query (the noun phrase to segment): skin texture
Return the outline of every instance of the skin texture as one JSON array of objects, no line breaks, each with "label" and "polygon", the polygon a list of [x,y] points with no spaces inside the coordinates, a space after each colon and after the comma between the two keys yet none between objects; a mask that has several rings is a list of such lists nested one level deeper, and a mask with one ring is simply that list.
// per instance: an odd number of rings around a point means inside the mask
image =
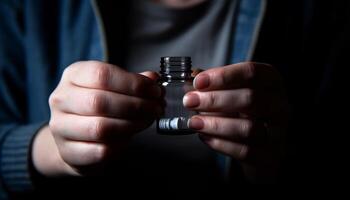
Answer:
[{"label": "skin texture", "polygon": [[279,162],[283,154],[284,135],[287,127],[288,105],[283,87],[282,80],[276,70],[271,65],[256,63],[240,63],[211,69],[202,72],[197,75],[194,81],[195,91],[187,93],[183,100],[184,106],[190,109],[200,112],[200,114],[192,117],[190,123],[190,127],[198,131],[203,142],[215,150],[241,161],[247,173],[249,179],[254,182],[272,182],[276,178],[279,166]]},{"label": "skin texture", "polygon": [[160,101],[161,89],[156,82],[158,75],[153,72],[147,72],[140,74],[129,73],[116,66],[96,61],[74,63],[64,71],[61,81],[50,97],[49,102],[51,113],[51,118],[48,126],[43,128],[35,139],[33,146],[33,159],[34,165],[39,172],[47,176],[76,175],[86,175],[98,173],[98,168],[112,158],[116,158],[133,135],[150,126],[156,117],[163,112]]}]

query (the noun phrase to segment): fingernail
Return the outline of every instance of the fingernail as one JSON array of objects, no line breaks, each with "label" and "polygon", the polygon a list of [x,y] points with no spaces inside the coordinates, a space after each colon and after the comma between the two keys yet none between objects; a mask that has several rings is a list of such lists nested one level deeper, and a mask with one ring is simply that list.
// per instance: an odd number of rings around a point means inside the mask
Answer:
[{"label": "fingernail", "polygon": [[203,120],[197,117],[193,117],[190,119],[189,126],[190,129],[199,130],[203,129],[204,125],[204,124]]},{"label": "fingernail", "polygon": [[153,97],[157,98],[161,97],[162,93],[162,92],[161,88],[157,85],[152,85],[150,89],[151,93]]},{"label": "fingernail", "polygon": [[198,94],[194,93],[189,93],[185,95],[183,99],[183,104],[185,107],[192,108],[199,106],[200,102],[200,100]]},{"label": "fingernail", "polygon": [[199,138],[205,143],[209,143],[210,142],[212,138],[203,134],[199,134]]},{"label": "fingernail", "polygon": [[193,84],[194,88],[199,90],[204,89],[208,87],[209,87],[210,81],[210,79],[208,75],[206,74],[200,74],[195,77],[194,82]]}]

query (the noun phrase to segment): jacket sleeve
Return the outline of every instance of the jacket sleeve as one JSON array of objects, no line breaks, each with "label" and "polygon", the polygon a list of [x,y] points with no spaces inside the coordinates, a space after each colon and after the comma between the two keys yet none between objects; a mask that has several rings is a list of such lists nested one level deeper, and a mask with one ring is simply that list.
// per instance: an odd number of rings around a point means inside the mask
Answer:
[{"label": "jacket sleeve", "polygon": [[44,123],[30,124],[26,116],[26,107],[25,76],[25,63],[24,42],[25,28],[23,24],[23,10],[19,2],[14,0],[8,1],[4,0],[0,0],[0,199],[4,199],[10,194],[22,193],[30,191],[33,187],[30,175],[30,148],[32,139],[37,131],[43,126]]}]

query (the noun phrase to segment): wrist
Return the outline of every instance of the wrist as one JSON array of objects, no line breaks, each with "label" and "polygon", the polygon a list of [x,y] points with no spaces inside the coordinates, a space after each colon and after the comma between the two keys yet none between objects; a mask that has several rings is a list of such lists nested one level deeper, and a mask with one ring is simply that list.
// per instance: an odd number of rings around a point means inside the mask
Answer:
[{"label": "wrist", "polygon": [[56,144],[53,136],[50,130],[48,125],[41,128],[33,141],[32,152],[32,164],[35,170],[41,175],[48,177],[56,177],[65,176],[70,174],[74,174],[74,170],[64,162],[60,155]]}]

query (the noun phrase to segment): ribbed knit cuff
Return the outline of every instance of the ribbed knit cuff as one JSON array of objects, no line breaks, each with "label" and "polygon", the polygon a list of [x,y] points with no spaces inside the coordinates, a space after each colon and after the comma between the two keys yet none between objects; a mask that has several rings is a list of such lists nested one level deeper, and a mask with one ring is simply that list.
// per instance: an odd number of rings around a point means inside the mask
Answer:
[{"label": "ribbed knit cuff", "polygon": [[31,144],[34,137],[40,128],[46,124],[46,121],[41,123],[33,124],[24,126],[20,126],[13,129],[8,132],[2,143],[0,151],[0,172],[3,184],[9,192],[19,192],[19,193],[31,191],[33,188],[33,184],[30,176],[31,160]]}]

